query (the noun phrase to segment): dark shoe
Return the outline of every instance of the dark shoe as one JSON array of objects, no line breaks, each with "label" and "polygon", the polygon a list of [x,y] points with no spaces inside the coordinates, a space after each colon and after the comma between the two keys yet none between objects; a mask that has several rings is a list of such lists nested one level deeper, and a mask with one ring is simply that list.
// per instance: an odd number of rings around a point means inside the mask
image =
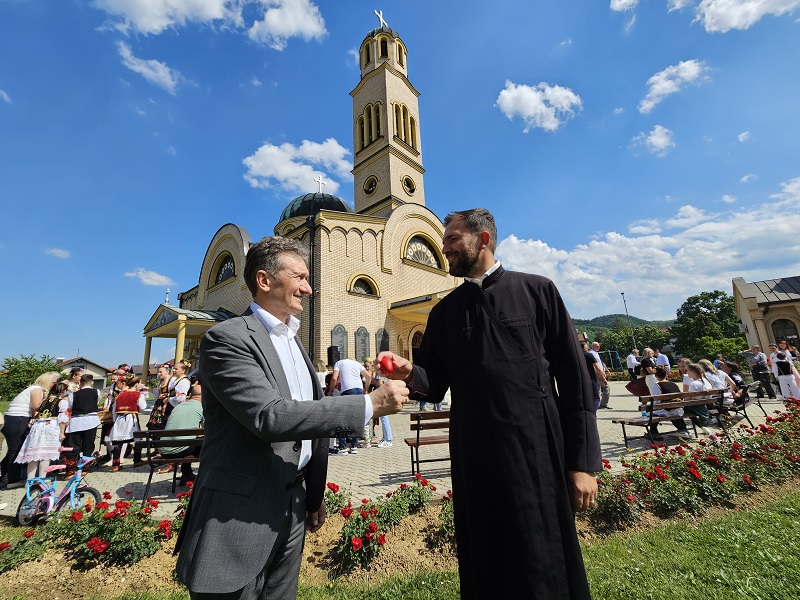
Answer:
[{"label": "dark shoe", "polygon": [[133,465],[134,468],[145,466],[148,464],[147,461],[142,460],[135,462]]},{"label": "dark shoe", "polygon": [[105,455],[105,456],[99,458],[96,463],[98,466],[106,464],[111,461],[111,457],[109,455]]}]

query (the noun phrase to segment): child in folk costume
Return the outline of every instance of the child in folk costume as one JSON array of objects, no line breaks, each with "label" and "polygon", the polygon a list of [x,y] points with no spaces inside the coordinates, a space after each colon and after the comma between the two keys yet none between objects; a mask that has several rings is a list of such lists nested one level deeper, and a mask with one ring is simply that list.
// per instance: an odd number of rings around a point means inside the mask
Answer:
[{"label": "child in folk costume", "polygon": [[776,354],[777,359],[773,364],[774,370],[780,386],[781,391],[781,395],[785,398],[791,397],[796,398],[800,398],[800,390],[796,381],[796,368],[791,360],[787,360],[787,356],[785,352],[781,351]]},{"label": "child in folk costume", "polygon": [[182,360],[175,363],[173,367],[173,378],[168,385],[168,403],[166,407],[166,416],[168,417],[174,407],[182,403],[186,400],[190,387],[190,381],[187,373],[191,366],[190,362],[186,360]]},{"label": "child in folk costume", "polygon": [[37,476],[42,477],[46,476],[45,470],[50,466],[50,462],[59,458],[59,452],[61,444],[65,437],[65,429],[69,419],[67,411],[69,405],[68,396],[68,384],[59,382],[54,384],[46,398],[40,403],[33,416],[30,431],[14,462],[21,464],[27,464],[27,479],[33,478]]},{"label": "child in folk costume", "polygon": [[147,404],[139,376],[128,374],[124,380],[125,388],[117,397],[113,406],[114,424],[110,433],[110,438],[114,446],[113,450],[112,471],[119,471],[121,467],[121,458],[124,454],[127,445],[133,441],[133,433],[140,430],[138,418],[138,413],[146,408]]}]

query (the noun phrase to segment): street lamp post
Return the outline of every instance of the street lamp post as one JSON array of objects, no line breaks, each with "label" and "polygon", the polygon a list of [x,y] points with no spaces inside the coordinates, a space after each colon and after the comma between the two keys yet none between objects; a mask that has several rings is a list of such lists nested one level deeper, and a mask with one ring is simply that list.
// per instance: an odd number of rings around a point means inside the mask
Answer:
[{"label": "street lamp post", "polygon": [[620,292],[623,300],[626,316],[628,320],[633,346],[633,348],[637,348],[633,329],[628,311],[627,304],[625,299],[624,292]]}]

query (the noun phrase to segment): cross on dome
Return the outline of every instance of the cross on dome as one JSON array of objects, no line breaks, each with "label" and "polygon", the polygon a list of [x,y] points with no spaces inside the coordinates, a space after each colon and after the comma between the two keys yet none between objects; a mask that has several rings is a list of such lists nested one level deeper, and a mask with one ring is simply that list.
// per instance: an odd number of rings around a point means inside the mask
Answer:
[{"label": "cross on dome", "polygon": [[380,23],[380,27],[387,27],[388,29],[388,25],[386,22],[383,17],[383,11],[374,10],[374,14],[379,18]]},{"label": "cross on dome", "polygon": [[322,187],[323,185],[327,185],[327,183],[323,181],[321,175],[318,175],[318,177],[312,181],[318,183],[319,189],[319,193],[322,193]]}]

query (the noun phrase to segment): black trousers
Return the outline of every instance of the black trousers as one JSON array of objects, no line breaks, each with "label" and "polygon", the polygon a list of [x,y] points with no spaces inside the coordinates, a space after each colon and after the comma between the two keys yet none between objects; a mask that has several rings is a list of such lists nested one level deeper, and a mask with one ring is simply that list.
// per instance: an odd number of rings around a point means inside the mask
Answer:
[{"label": "black trousers", "polygon": [[64,446],[74,448],[68,455],[73,458],[78,459],[82,456],[91,456],[94,452],[97,427],[85,430],[67,433],[66,438],[64,442]]},{"label": "black trousers", "polygon": [[757,394],[757,398],[763,398],[765,390],[769,399],[776,399],[776,394],[771,383],[770,372],[768,371],[757,372],[753,373],[754,380],[760,381],[762,385]]},{"label": "black trousers", "polygon": [[28,425],[30,418],[26,416],[6,416],[3,425],[2,432],[5,437],[7,446],[7,453],[0,463],[0,471],[2,471],[2,477],[6,479],[8,484],[13,483],[26,479],[26,472],[23,470],[24,466],[14,462],[24,441],[28,434],[29,430]]},{"label": "black trousers", "polygon": [[[175,458],[185,458],[191,456],[199,456],[200,449],[195,447],[190,447],[180,452],[172,454],[161,453],[162,458],[166,459]],[[193,479],[194,475],[192,467],[190,463],[181,463],[181,479],[188,480]]]}]

